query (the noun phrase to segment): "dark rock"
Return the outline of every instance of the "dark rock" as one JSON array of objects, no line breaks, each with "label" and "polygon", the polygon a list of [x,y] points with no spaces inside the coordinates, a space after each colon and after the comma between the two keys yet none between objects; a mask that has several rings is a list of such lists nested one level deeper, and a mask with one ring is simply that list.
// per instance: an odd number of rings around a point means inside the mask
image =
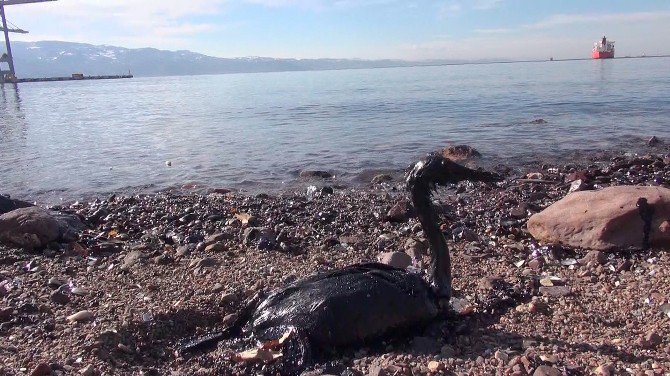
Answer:
[{"label": "dark rock", "polygon": [[44,247],[51,242],[55,241],[60,237],[62,224],[48,211],[39,207],[29,207],[14,210],[0,216],[0,241],[18,246],[29,250],[40,249]]},{"label": "dark rock", "polygon": [[44,363],[39,363],[33,370],[30,374],[30,376],[50,376],[52,373],[52,369],[48,364]]},{"label": "dark rock", "polygon": [[312,178],[327,179],[334,178],[332,174],[326,171],[316,170],[304,170],[300,172],[299,176],[302,178]]},{"label": "dark rock", "polygon": [[11,199],[9,196],[0,195],[0,215],[7,213],[16,209],[30,207],[34,206],[30,203],[20,200]]},{"label": "dark rock", "polygon": [[529,124],[538,125],[546,124],[549,122],[542,118],[538,118],[529,122]]},{"label": "dark rock", "polygon": [[437,340],[433,338],[429,337],[424,337],[418,336],[414,337],[411,344],[412,352],[420,354],[434,354],[440,352],[440,346]]},{"label": "dark rock", "polygon": [[401,200],[394,205],[387,213],[386,218],[389,222],[394,222],[401,223],[405,222],[415,214],[414,209],[410,202],[406,200]]},{"label": "dark rock", "polygon": [[393,177],[391,175],[385,174],[380,174],[375,176],[374,176],[371,181],[372,184],[379,184],[393,181]]},{"label": "dark rock", "polygon": [[70,302],[70,300],[69,296],[65,294],[59,289],[51,293],[50,296],[51,301],[52,301],[58,304],[64,305]]},{"label": "dark rock", "polygon": [[444,157],[450,159],[454,161],[460,161],[473,158],[481,157],[482,155],[475,149],[467,145],[456,145],[443,149],[441,153]]},{"label": "dark rock", "polygon": [[541,270],[544,264],[544,263],[543,259],[539,258],[536,258],[528,262],[528,267],[537,272],[537,271]]},{"label": "dark rock", "polygon": [[657,145],[661,143],[660,139],[655,136],[653,136],[647,141],[647,145],[651,147],[657,146]]}]

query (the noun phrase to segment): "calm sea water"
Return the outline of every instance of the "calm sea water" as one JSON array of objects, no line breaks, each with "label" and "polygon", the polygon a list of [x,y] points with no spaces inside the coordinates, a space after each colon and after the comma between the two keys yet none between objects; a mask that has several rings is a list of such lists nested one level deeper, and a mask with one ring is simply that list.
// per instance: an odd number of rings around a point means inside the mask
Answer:
[{"label": "calm sea water", "polygon": [[[151,191],[195,183],[205,187],[240,188],[251,192],[284,190],[307,183],[295,183],[301,169],[329,170],[337,174],[337,182],[352,185],[367,178],[371,171],[403,168],[426,152],[451,144],[469,144],[485,154],[484,162],[520,164],[542,159],[561,158],[578,151],[623,149],[633,151],[645,146],[643,140],[653,135],[670,140],[670,58],[604,60],[334,71],[153,78],[107,81],[91,81],[5,85],[0,87],[0,193],[45,202],[77,199],[131,189]],[[544,118],[548,124],[529,124],[535,118]]]}]

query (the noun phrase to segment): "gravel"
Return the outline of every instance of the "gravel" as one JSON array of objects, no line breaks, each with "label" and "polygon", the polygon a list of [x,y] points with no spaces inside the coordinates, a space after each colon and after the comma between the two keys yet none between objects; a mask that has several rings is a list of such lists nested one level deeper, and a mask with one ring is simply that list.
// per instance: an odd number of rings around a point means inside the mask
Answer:
[{"label": "gravel", "polygon": [[[89,226],[74,243],[50,244],[44,251],[31,253],[0,245],[0,375],[40,374],[163,374],[184,375],[273,373],[272,368],[262,364],[237,364],[230,356],[243,345],[222,344],[212,351],[182,358],[173,351],[180,340],[207,333],[234,319],[244,303],[260,290],[271,290],[288,282],[319,271],[377,259],[386,252],[409,252],[413,267],[428,267],[427,243],[398,180],[361,189],[335,189],[332,194],[293,193],[251,196],[234,193],[190,194],[160,193],[127,197],[115,196],[90,202],[61,205],[61,211],[77,215]],[[670,373],[670,256],[660,249],[601,252],[535,243],[524,228],[527,218],[564,196],[571,188],[569,176],[579,172],[589,189],[622,184],[655,184],[669,187],[670,173],[667,156],[620,156],[604,160],[591,158],[569,166],[546,166],[519,172],[496,187],[464,183],[438,191],[435,197],[442,226],[452,254],[454,296],[460,311],[413,333],[338,352],[330,361],[315,365],[307,374],[386,375],[437,374],[502,374],[509,375],[620,374],[648,375]]]}]

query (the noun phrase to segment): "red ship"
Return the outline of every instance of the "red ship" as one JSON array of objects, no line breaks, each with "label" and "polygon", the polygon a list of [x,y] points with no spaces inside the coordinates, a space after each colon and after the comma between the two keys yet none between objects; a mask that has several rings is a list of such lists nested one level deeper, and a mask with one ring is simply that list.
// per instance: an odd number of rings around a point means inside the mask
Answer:
[{"label": "red ship", "polygon": [[592,59],[601,59],[614,58],[615,49],[614,46],[615,41],[608,41],[606,37],[604,36],[601,41],[595,42],[592,52]]}]

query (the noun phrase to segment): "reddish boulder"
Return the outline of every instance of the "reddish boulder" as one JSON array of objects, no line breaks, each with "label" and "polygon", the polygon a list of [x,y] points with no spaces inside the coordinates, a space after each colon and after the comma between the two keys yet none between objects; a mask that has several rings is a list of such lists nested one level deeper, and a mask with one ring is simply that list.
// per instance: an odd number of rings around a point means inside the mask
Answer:
[{"label": "reddish boulder", "polygon": [[582,248],[602,250],[623,247],[643,247],[644,222],[637,206],[638,199],[645,197],[654,210],[649,239],[650,246],[670,246],[670,232],[661,231],[662,223],[670,218],[670,189],[659,187],[631,186],[615,186],[596,191],[573,192],[543,211],[532,216],[527,223],[529,232],[538,240],[549,243],[561,243]]}]

